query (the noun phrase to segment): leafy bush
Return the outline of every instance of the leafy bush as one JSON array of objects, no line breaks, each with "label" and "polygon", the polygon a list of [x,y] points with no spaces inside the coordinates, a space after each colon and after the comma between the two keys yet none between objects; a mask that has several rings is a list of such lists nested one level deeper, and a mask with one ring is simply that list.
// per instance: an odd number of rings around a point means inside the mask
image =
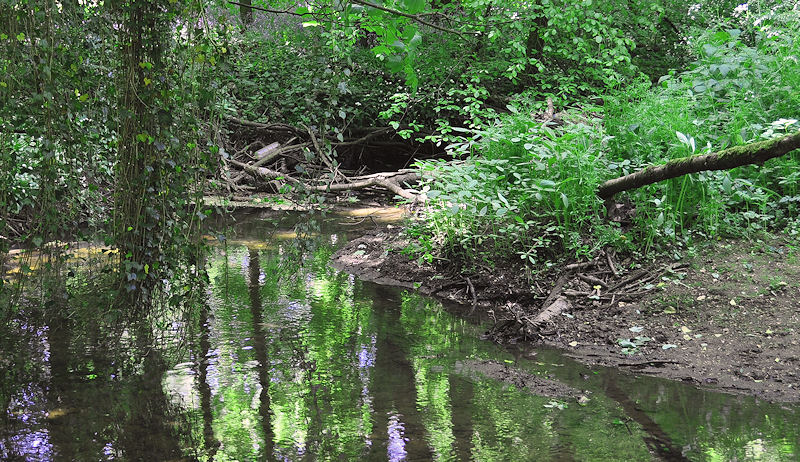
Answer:
[{"label": "leafy bush", "polygon": [[[624,239],[617,228],[602,222],[603,206],[595,191],[608,164],[603,150],[607,140],[599,120],[582,118],[577,114],[572,114],[574,123],[555,130],[531,119],[526,111],[515,108],[511,114],[503,117],[498,124],[477,134],[478,142],[467,144],[471,152],[465,159],[452,163],[441,161],[429,161],[418,163],[427,176],[425,188],[429,203],[428,216],[410,233],[433,236],[419,249],[430,258],[441,257],[462,264],[493,261],[514,256],[534,265],[549,261],[566,252],[578,256],[591,254],[597,247],[609,244],[624,245]],[[434,253],[433,248],[441,248],[441,254]]]},{"label": "leafy bush", "polygon": [[766,16],[754,19],[753,40],[745,40],[740,29],[724,28],[700,35],[695,41],[698,59],[687,70],[663,77],[654,89],[646,78],[607,96],[602,119],[584,119],[574,112],[564,117],[571,123],[554,130],[530,119],[537,106],[531,98],[510,109],[513,113],[501,116],[496,124],[449,148],[465,157],[459,162],[430,161],[418,164],[426,173],[425,189],[429,199],[426,219],[412,226],[409,233],[418,239],[409,250],[428,259],[443,258],[459,264],[479,264],[517,256],[531,265],[546,266],[564,252],[576,256],[589,255],[606,244],[625,250],[662,248],[692,244],[694,236],[744,235],[786,225],[795,230],[799,204],[800,156],[796,153],[769,162],[765,167],[748,166],[729,171],[696,173],[631,191],[617,199],[631,202],[635,211],[632,226],[624,231],[614,223],[608,223],[596,190],[603,181],[676,158],[718,150],[784,134],[799,128],[800,86],[799,12],[775,10]]}]

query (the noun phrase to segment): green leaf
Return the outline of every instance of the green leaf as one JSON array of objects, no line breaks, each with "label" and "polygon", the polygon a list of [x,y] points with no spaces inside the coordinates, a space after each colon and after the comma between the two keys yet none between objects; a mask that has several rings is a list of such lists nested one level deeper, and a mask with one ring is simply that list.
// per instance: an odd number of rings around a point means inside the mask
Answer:
[{"label": "green leaf", "polygon": [[732,186],[730,176],[726,174],[723,178],[723,180],[722,184],[723,190],[726,194],[730,194],[732,189],[731,186]]},{"label": "green leaf", "polygon": [[425,0],[404,0],[403,2],[407,12],[413,14],[419,13],[425,9],[426,4]]}]

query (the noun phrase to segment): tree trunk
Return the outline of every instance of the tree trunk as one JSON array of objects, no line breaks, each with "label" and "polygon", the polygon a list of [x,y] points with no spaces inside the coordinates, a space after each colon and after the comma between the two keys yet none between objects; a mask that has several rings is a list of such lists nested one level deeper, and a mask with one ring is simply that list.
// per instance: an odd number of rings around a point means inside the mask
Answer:
[{"label": "tree trunk", "polygon": [[239,0],[240,12],[240,18],[242,22],[245,26],[251,24],[253,21],[253,11],[251,7],[251,0]]},{"label": "tree trunk", "polygon": [[527,61],[525,65],[525,74],[530,77],[531,77],[538,73],[538,68],[530,61],[534,58],[541,61],[543,57],[544,41],[541,36],[541,33],[546,29],[548,21],[546,17],[540,12],[533,21],[532,26],[529,30],[526,42],[526,57]]},{"label": "tree trunk", "polygon": [[800,130],[798,132],[779,138],[726,149],[720,152],[671,160],[663,165],[651,166],[637,172],[607,181],[599,186],[597,193],[601,199],[610,199],[617,193],[637,188],[665,180],[703,171],[726,170],[741,166],[752,164],[761,164],[770,159],[782,156],[800,148]]}]

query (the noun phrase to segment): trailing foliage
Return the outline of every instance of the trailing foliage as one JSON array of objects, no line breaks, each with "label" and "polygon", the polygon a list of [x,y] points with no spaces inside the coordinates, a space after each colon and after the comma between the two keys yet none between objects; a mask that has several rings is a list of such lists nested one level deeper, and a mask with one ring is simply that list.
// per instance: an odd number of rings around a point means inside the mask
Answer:
[{"label": "trailing foliage", "polygon": [[200,2],[172,2],[153,0],[120,0],[94,5],[46,0],[4,0],[0,14],[0,159],[3,179],[0,192],[0,255],[11,242],[36,247],[58,238],[65,241],[101,239],[120,250],[121,259],[116,281],[128,300],[145,299],[168,272],[171,263],[196,250],[198,225],[207,212],[200,209],[201,184],[211,170],[208,126],[215,118],[215,64],[222,60],[220,39],[202,19],[205,13]]},{"label": "trailing foliage", "polygon": [[[193,254],[197,239],[197,223],[206,216],[201,208],[202,198],[192,186],[205,177],[210,161],[198,112],[207,108],[211,94],[198,85],[204,81],[204,67],[212,65],[219,55],[213,36],[204,30],[202,22],[183,21],[194,17],[191,9],[186,12],[181,11],[174,2],[155,0],[123,1],[114,2],[113,12],[121,19],[118,37],[121,51],[118,90],[119,98],[118,160],[116,164],[112,242],[119,248],[126,299],[136,301],[149,298],[151,292],[170,271],[169,266],[186,254]],[[177,27],[171,28],[171,19],[178,19]]]}]

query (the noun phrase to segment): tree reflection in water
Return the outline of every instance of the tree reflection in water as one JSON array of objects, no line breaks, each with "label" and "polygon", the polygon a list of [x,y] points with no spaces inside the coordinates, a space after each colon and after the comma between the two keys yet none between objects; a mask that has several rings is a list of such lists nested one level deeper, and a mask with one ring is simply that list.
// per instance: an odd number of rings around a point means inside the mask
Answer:
[{"label": "tree reflection in water", "polygon": [[[539,350],[534,363],[479,339],[481,325],[449,314],[439,303],[411,293],[362,282],[328,267],[330,252],[347,237],[322,222],[303,224],[303,240],[277,231],[280,221],[243,226],[251,235],[230,235],[227,246],[215,248],[205,264],[209,279],[190,290],[185,282],[171,281],[175,294],[190,294],[183,311],[161,313],[147,322],[133,322],[112,329],[99,322],[74,322],[75,297],[62,297],[62,310],[41,311],[32,292],[0,337],[0,459],[5,460],[387,460],[556,460],[646,460],[659,455],[653,435],[675,455],[692,459],[742,460],[756,449],[775,460],[793,460],[797,455],[797,409],[699,390],[683,384],[584,367],[550,350]],[[585,407],[564,399],[539,396],[462,366],[487,360],[565,382],[591,398]]]}]

